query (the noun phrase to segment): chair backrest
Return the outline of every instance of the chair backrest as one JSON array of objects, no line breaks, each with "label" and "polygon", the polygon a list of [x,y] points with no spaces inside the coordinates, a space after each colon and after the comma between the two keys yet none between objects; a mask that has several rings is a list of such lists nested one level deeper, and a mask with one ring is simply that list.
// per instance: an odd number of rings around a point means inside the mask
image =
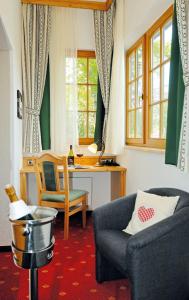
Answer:
[{"label": "chair backrest", "polygon": [[46,153],[37,158],[36,163],[36,172],[38,189],[39,193],[43,193],[54,192],[65,195],[66,201],[69,197],[69,183],[68,170],[67,157],[60,157],[53,154]]},{"label": "chair backrest", "polygon": [[189,193],[185,191],[179,189],[171,188],[153,188],[146,191],[146,192],[159,195],[162,196],[178,196],[180,197],[176,207],[175,209],[175,213],[176,212],[185,207],[188,207],[189,205]]}]

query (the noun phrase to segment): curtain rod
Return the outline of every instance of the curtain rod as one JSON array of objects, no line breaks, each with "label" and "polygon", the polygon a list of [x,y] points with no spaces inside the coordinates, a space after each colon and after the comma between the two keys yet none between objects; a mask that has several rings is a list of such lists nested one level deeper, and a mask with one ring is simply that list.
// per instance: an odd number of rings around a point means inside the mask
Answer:
[{"label": "curtain rod", "polygon": [[112,3],[112,0],[106,0],[106,2],[93,1],[83,0],[22,0],[20,1],[24,4],[32,4],[45,5],[63,7],[78,8],[85,9],[100,10],[107,11]]}]

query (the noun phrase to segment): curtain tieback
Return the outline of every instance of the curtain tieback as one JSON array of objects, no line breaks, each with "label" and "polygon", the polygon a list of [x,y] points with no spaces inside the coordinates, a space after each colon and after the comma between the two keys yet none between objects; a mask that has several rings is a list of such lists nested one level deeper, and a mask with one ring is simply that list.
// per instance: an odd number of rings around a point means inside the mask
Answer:
[{"label": "curtain tieback", "polygon": [[189,86],[189,72],[186,72],[183,74],[183,78],[185,87]]},{"label": "curtain tieback", "polygon": [[36,116],[36,117],[40,115],[40,110],[38,109],[34,109],[26,107],[25,110],[26,113],[30,115]]}]

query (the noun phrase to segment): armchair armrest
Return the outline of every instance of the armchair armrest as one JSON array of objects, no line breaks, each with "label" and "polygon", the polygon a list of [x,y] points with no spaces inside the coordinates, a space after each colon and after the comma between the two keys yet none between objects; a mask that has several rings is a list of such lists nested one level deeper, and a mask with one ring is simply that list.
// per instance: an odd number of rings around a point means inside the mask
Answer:
[{"label": "armchair armrest", "polygon": [[125,229],[128,224],[132,216],[132,215],[134,208],[136,196],[136,194],[133,194],[128,196],[115,200],[110,203],[105,205],[98,208],[93,212],[95,233],[99,230],[111,229],[120,230]]},{"label": "armchair armrest", "polygon": [[[139,289],[139,285],[144,287],[142,288],[145,295],[145,290],[149,290],[149,285],[147,289],[147,284],[153,283],[153,288],[157,286],[157,290],[165,285],[169,283],[171,285],[173,281],[177,282],[177,279],[186,277],[189,270],[189,256],[188,252],[189,246],[189,208],[183,208],[170,217],[140,232],[129,239],[126,253],[127,269],[132,282],[135,282],[137,287],[134,293]],[[159,277],[159,281],[154,280]],[[169,297],[165,299],[170,299]]]},{"label": "armchair armrest", "polygon": [[173,215],[149,227],[134,235],[129,239],[128,248],[128,252],[132,252],[133,250],[141,248],[147,246],[151,243],[156,242],[162,239],[166,236],[167,238],[173,234],[174,234],[174,242],[176,242],[176,238],[179,232],[187,234],[189,233],[188,229],[189,223],[189,207],[180,210]]}]

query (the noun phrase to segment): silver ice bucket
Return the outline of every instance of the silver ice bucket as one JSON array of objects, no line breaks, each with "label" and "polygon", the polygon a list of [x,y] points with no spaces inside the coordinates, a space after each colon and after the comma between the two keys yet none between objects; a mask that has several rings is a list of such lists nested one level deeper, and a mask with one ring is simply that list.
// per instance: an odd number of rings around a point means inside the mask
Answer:
[{"label": "silver ice bucket", "polygon": [[34,215],[34,220],[10,220],[12,229],[12,233],[13,245],[19,250],[26,252],[34,253],[42,250],[49,247],[52,243],[53,239],[53,222],[57,214],[57,210],[52,208],[43,207],[37,206],[30,206],[33,217]]}]

